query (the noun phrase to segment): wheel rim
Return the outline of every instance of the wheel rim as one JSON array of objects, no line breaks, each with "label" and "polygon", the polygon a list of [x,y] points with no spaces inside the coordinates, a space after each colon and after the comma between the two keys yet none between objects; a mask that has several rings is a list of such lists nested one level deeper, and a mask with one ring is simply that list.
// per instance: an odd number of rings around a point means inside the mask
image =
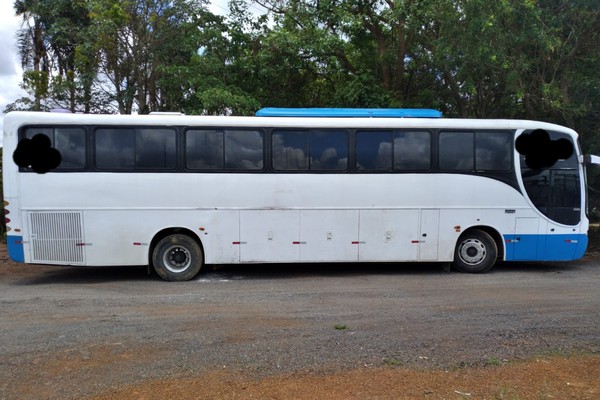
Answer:
[{"label": "wheel rim", "polygon": [[461,260],[465,263],[471,265],[475,265],[479,264],[485,260],[487,252],[484,244],[480,240],[474,239],[467,239],[461,243],[458,254]]},{"label": "wheel rim", "polygon": [[164,253],[163,259],[163,263],[166,269],[174,273],[180,273],[186,270],[190,266],[192,262],[192,258],[190,253],[188,249],[179,245],[173,245],[167,249]]}]

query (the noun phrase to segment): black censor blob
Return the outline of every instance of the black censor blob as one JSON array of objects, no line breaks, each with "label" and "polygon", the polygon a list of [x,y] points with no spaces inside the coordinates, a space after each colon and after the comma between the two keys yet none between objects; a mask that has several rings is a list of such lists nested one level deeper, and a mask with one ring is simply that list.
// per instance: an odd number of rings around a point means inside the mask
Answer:
[{"label": "black censor blob", "polygon": [[60,165],[62,158],[60,152],[56,149],[51,147],[51,142],[48,136],[40,133],[35,135],[30,139],[22,139],[18,144],[16,149],[13,154],[13,160],[19,167],[30,168],[37,173],[42,174],[56,168]]},{"label": "black censor blob", "polygon": [[521,154],[525,156],[525,162],[528,168],[536,170],[552,167],[559,159],[567,159],[572,155],[574,150],[573,145],[569,140],[565,139],[551,140],[548,132],[542,129],[536,129],[530,133],[519,136],[516,140],[516,150]]}]

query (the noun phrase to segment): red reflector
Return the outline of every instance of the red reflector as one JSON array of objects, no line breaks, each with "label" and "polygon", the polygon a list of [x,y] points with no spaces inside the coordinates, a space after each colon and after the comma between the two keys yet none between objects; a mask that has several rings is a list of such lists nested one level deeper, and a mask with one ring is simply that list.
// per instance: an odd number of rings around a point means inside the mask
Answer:
[{"label": "red reflector", "polygon": [[5,223],[7,224],[11,222],[12,221],[8,218],[5,218]]},{"label": "red reflector", "polygon": [[134,242],[133,245],[136,246],[141,246],[141,242]]}]

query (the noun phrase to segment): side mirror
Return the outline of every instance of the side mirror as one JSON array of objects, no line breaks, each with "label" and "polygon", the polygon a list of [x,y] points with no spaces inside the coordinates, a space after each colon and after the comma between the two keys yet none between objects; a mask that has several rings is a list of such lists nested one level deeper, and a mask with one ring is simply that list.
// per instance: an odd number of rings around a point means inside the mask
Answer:
[{"label": "side mirror", "polygon": [[600,156],[592,155],[586,155],[584,156],[583,157],[583,164],[588,165],[600,165]]}]

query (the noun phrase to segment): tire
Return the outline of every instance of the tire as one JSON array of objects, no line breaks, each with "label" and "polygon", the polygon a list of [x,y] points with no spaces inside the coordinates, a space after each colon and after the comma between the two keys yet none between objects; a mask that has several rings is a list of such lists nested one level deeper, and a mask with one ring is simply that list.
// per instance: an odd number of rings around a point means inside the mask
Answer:
[{"label": "tire", "polygon": [[471,273],[484,273],[490,270],[494,265],[496,261],[498,253],[497,245],[491,236],[486,232],[479,230],[471,230],[463,234],[458,241],[455,249],[453,266],[460,272]]},{"label": "tire", "polygon": [[155,247],[152,254],[152,264],[154,269],[161,278],[167,281],[187,281],[195,277],[199,272],[203,265],[203,253],[201,248],[197,242],[187,235],[179,234],[172,234],[159,241]]}]

